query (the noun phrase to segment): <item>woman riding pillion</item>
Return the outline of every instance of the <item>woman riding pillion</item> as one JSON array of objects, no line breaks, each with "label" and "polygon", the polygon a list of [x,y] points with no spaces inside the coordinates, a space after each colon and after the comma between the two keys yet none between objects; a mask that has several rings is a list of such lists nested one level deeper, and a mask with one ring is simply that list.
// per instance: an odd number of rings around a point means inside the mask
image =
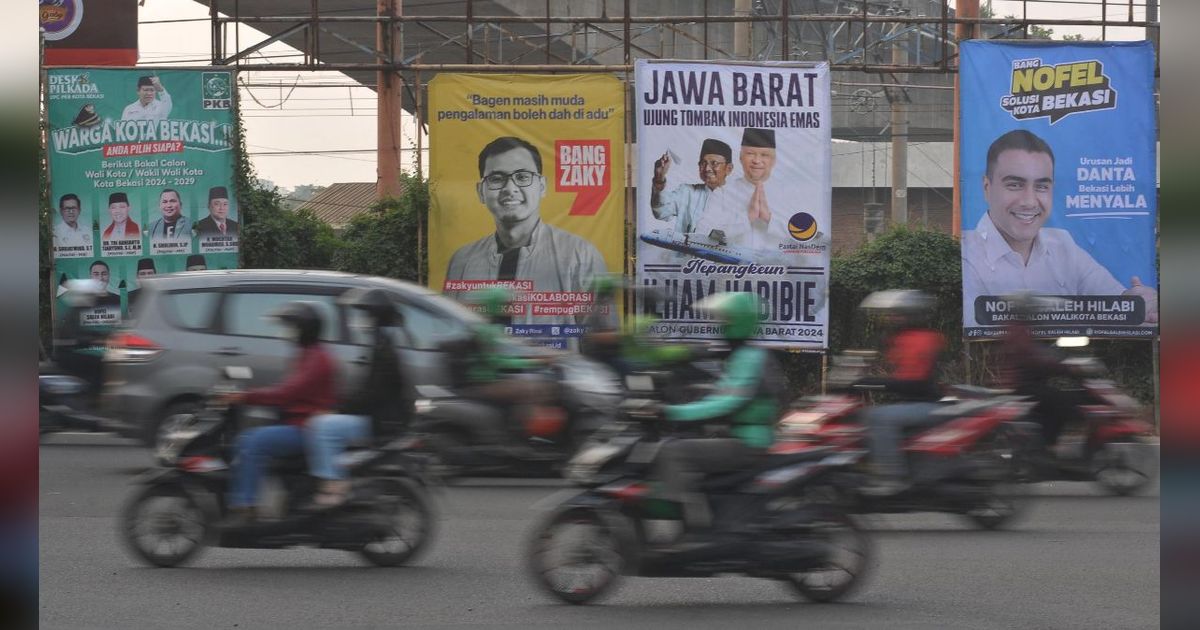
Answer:
[{"label": "woman riding pillion", "polygon": [[663,415],[668,422],[683,424],[706,421],[723,420],[729,429],[729,437],[674,439],[663,445],[656,461],[656,476],[662,483],[667,499],[681,502],[687,527],[693,531],[707,529],[711,523],[707,500],[696,488],[703,475],[747,469],[763,456],[774,441],[774,425],[780,412],[780,386],[775,378],[782,372],[766,348],[747,344],[757,330],[761,317],[758,299],[751,293],[719,293],[706,299],[696,306],[707,311],[724,326],[724,337],[732,348],[714,390],[707,396],[695,402],[663,407]]},{"label": "woman riding pillion", "polygon": [[339,298],[339,303],[361,312],[367,319],[371,345],[371,352],[366,375],[341,406],[340,413],[315,416],[308,421],[306,443],[310,473],[322,481],[313,502],[317,509],[334,507],[345,502],[351,487],[348,473],[338,460],[348,444],[366,444],[391,437],[398,433],[412,417],[413,399],[399,360],[389,328],[403,325],[402,317],[387,294],[383,290],[355,288],[348,291]]},{"label": "woman riding pillion", "polygon": [[304,426],[311,416],[328,412],[336,402],[335,361],[319,339],[323,319],[311,303],[297,301],[285,304],[268,315],[285,327],[298,348],[299,352],[284,380],[273,386],[224,395],[224,403],[275,406],[281,409],[281,423],[247,429],[241,432],[236,440],[228,514],[225,525],[233,527],[254,521],[260,479],[269,459],[301,454],[305,447]]}]

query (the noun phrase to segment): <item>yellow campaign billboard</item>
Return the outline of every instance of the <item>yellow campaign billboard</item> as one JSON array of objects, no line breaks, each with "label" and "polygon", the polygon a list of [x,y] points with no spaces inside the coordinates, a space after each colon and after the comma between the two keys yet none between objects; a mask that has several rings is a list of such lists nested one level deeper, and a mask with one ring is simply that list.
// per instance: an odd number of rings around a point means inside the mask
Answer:
[{"label": "yellow campaign billboard", "polygon": [[474,290],[495,284],[511,288],[516,301],[508,316],[510,334],[557,347],[571,347],[591,316],[617,316],[593,307],[588,287],[595,274],[622,271],[625,178],[623,85],[616,77],[604,75],[439,74],[429,87],[431,214],[429,228],[429,286],[459,300]]}]

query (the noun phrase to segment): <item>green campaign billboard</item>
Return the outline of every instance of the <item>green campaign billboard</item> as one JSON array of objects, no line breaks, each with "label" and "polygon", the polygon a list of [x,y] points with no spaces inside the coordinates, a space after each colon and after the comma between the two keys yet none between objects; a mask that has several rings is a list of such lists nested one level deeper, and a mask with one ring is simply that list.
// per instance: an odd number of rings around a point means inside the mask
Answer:
[{"label": "green campaign billboard", "polygon": [[241,218],[233,185],[235,130],[232,72],[225,70],[182,70],[57,68],[47,70],[48,161],[53,228],[52,253],[59,296],[68,280],[89,278],[103,283],[105,292],[98,306],[81,314],[82,325],[112,325],[129,316],[141,281],[145,276],[189,270],[237,268]]}]

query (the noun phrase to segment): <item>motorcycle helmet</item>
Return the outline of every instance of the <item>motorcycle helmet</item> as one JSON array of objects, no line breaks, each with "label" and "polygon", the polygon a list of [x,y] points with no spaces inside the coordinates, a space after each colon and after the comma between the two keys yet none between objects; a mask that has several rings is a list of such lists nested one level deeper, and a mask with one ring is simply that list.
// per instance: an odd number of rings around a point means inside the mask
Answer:
[{"label": "motorcycle helmet", "polygon": [[870,313],[877,313],[893,324],[899,326],[917,326],[930,315],[935,305],[935,299],[924,291],[903,289],[894,289],[874,292],[867,296],[860,304],[860,309]]},{"label": "motorcycle helmet", "polygon": [[494,320],[508,314],[504,312],[512,302],[513,298],[511,290],[505,287],[497,286],[489,286],[469,293],[466,297],[467,302],[482,307],[478,309],[485,315]]},{"label": "motorcycle helmet", "polygon": [[391,298],[382,289],[356,287],[348,290],[339,297],[338,303],[345,306],[365,312],[371,319],[375,326],[382,327],[397,325],[402,322],[402,317]]},{"label": "motorcycle helmet", "polygon": [[623,277],[617,274],[599,274],[591,280],[589,289],[598,298],[607,298],[611,299],[623,287]]},{"label": "motorcycle helmet", "polygon": [[313,303],[302,301],[293,301],[282,305],[267,314],[266,317],[277,320],[286,327],[293,332],[293,339],[303,346],[312,345],[318,341],[322,326],[322,318],[318,309]]},{"label": "motorcycle helmet", "polygon": [[697,308],[704,310],[724,325],[724,335],[727,340],[733,342],[744,341],[752,337],[756,331],[761,320],[761,314],[757,296],[751,293],[741,292],[726,292],[711,295],[697,303]]}]

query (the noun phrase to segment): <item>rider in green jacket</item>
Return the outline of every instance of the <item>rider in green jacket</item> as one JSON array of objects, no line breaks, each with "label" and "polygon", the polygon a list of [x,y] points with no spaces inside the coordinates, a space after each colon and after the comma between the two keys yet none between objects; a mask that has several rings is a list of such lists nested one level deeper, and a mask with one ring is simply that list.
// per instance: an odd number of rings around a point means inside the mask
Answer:
[{"label": "rider in green jacket", "polygon": [[695,490],[703,475],[746,469],[763,456],[774,440],[774,424],[780,412],[779,392],[775,390],[776,377],[782,373],[767,349],[746,343],[755,333],[761,318],[758,299],[751,293],[720,293],[706,299],[697,306],[707,310],[724,325],[724,337],[732,347],[714,391],[702,399],[692,403],[665,406],[665,419],[671,423],[686,423],[719,420],[729,428],[729,436],[669,440],[660,450],[656,464],[656,477],[662,481],[667,499],[679,501],[683,507],[685,522],[690,530],[704,529],[710,526],[710,517],[706,498]]}]

